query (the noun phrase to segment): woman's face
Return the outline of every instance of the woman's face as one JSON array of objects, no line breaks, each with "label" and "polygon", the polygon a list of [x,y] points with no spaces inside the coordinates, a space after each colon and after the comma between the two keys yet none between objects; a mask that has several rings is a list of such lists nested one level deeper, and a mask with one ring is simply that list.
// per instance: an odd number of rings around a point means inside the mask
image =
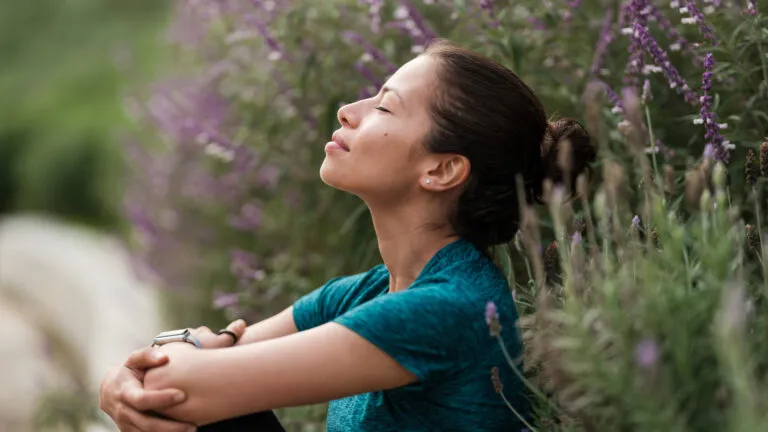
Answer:
[{"label": "woman's face", "polygon": [[429,155],[425,148],[424,143],[431,126],[429,103],[436,81],[436,61],[427,56],[419,56],[401,67],[385,84],[376,96],[343,106],[337,113],[341,126],[333,135],[332,141],[326,145],[326,157],[320,169],[321,178],[328,185],[357,195],[366,200],[385,202],[404,198],[418,189],[421,177],[429,168]]}]

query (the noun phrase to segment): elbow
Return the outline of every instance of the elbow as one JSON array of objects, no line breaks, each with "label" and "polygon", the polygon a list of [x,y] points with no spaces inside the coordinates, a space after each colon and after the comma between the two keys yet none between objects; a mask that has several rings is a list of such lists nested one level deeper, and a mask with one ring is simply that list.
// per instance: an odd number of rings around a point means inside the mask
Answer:
[{"label": "elbow", "polygon": [[209,418],[202,396],[194,391],[194,386],[187,385],[182,378],[177,377],[174,370],[170,369],[162,370],[168,366],[164,366],[159,368],[148,371],[145,376],[144,387],[147,390],[153,390],[174,389],[181,390],[185,395],[185,399],[176,405],[170,407],[159,409],[155,409],[154,411],[170,419],[181,422],[193,424],[198,427],[216,420]]},{"label": "elbow", "polygon": [[205,412],[199,409],[202,401],[201,394],[196,394],[195,387],[190,380],[194,375],[187,372],[194,361],[193,355],[198,354],[194,351],[168,350],[169,361],[165,365],[148,370],[145,374],[143,383],[145,391],[172,389],[181,390],[185,395],[185,399],[180,403],[171,407],[157,409],[153,411],[174,420],[200,426],[209,420],[200,416]]}]

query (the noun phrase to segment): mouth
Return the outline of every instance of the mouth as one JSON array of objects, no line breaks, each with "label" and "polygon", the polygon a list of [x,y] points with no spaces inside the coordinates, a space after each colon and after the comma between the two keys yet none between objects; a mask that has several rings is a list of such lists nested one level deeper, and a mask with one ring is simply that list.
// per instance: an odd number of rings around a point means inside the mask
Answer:
[{"label": "mouth", "polygon": [[332,138],[332,142],[339,146],[343,151],[350,152],[349,148],[344,140],[341,136],[339,132],[338,131],[333,134]]}]

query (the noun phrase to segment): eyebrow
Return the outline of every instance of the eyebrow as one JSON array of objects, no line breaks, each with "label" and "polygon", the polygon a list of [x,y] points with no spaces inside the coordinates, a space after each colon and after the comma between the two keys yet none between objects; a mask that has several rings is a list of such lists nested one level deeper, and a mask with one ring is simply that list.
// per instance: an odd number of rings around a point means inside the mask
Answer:
[{"label": "eyebrow", "polygon": [[398,98],[400,102],[405,108],[405,104],[402,97],[398,91],[394,88],[387,86],[383,86],[382,89],[382,98],[386,93],[390,92],[394,93]]}]

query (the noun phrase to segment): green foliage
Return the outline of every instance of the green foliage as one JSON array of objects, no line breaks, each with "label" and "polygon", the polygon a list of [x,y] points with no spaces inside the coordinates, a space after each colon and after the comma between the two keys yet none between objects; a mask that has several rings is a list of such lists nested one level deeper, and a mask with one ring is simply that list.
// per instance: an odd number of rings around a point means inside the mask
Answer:
[{"label": "green foliage", "polygon": [[[527,348],[526,376],[538,410],[531,426],[539,430],[765,430],[768,348],[759,330],[767,323],[763,233],[765,229],[764,179],[755,186],[743,181],[745,151],[757,149],[768,131],[767,18],[745,14],[735,4],[723,3],[704,16],[719,43],[714,47],[700,33],[700,26],[678,24],[687,15],[663,3],[654,4],[663,20],[649,20],[646,27],[662,49],[688,41],[681,51],[669,51],[669,60],[695,97],[688,103],[662,72],[647,74],[652,98],[639,97],[645,74],[630,92],[621,92],[632,46],[632,36],[622,34],[628,6],[647,5],[643,2],[588,1],[566,5],[543,2],[496,2],[491,13],[471,1],[422,4],[418,10],[434,33],[484,53],[511,68],[535,89],[553,116],[574,116],[587,124],[601,155],[590,190],[580,184],[583,199],[568,203],[556,194],[547,196],[551,211],[539,218],[533,208],[524,209],[522,235],[496,255],[514,286]],[[216,12],[181,6],[176,16],[195,35],[180,51],[183,70],[146,97],[138,124],[155,124],[161,139],[138,137],[147,146],[136,152],[132,215],[145,261],[185,306],[176,317],[185,326],[243,316],[252,321],[270,315],[331,277],[361,271],[378,262],[375,238],[365,207],[355,198],[322,185],[317,175],[326,139],[335,128],[338,105],[365,95],[391,72],[388,64],[401,65],[422,48],[418,39],[385,27],[374,32],[368,2],[341,0],[326,3],[265,5],[234,1]],[[712,88],[707,90],[725,138],[734,145],[727,167],[701,155],[714,138],[699,124],[705,53],[713,53]],[[407,23],[410,12],[399,2],[386,2],[379,14],[392,24]],[[607,12],[612,36],[604,57],[594,53]],[[623,98],[605,100],[611,87]],[[644,47],[646,65],[653,63],[648,47]],[[362,36],[350,43],[349,30]],[[768,143],[761,160],[768,162]]]},{"label": "green foliage", "polygon": [[33,0],[5,4],[0,21],[0,57],[4,60],[0,78],[0,115],[3,119],[0,129],[0,213],[27,211],[48,213],[106,228],[115,228],[122,224],[121,201],[124,165],[119,147],[119,129],[127,127],[122,101],[126,88],[144,81],[154,73],[159,51],[158,30],[165,24],[164,6],[148,1],[124,2],[87,0],[68,2],[49,0]]}]

